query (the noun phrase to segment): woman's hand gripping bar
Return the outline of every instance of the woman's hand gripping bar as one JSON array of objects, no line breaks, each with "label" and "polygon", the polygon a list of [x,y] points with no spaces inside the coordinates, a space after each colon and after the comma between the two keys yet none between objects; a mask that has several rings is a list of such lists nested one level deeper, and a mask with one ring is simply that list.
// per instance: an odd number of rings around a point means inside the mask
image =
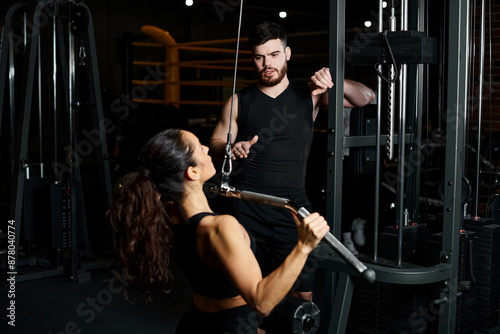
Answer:
[{"label": "woman's hand gripping bar", "polygon": [[[239,191],[232,187],[222,186],[224,187],[211,187],[210,191],[226,197],[230,197],[271,205],[286,208],[292,211],[302,218],[306,217],[311,214],[303,207],[299,208],[291,201],[289,199],[263,194],[247,191]],[[347,249],[332,233],[328,232],[324,237],[324,241],[348,264],[364,279],[369,283],[373,283],[377,277],[373,270],[368,268]]]}]

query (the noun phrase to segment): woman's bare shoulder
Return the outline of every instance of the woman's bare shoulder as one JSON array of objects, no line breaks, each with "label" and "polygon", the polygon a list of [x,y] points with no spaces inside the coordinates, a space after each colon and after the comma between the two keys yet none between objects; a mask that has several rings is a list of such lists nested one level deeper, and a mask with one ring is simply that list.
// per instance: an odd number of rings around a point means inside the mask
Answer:
[{"label": "woman's bare shoulder", "polygon": [[241,229],[241,225],[239,223],[236,218],[231,215],[225,214],[221,214],[223,215],[208,216],[203,219],[200,223],[199,227],[207,232],[215,232],[220,233],[229,232],[235,229]]}]

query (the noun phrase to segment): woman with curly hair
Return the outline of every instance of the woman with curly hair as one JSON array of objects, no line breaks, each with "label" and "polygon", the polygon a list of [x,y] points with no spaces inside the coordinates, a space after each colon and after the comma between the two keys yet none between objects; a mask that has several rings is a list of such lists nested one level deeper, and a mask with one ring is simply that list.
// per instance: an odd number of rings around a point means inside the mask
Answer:
[{"label": "woman with curly hair", "polygon": [[295,216],[299,239],[294,249],[280,267],[264,278],[254,255],[255,243],[252,237],[233,216],[214,213],[211,209],[203,189],[204,182],[211,178],[216,172],[207,148],[201,144],[195,135],[187,131],[176,129],[168,129],[151,138],[142,149],[139,158],[141,166],[138,171],[124,176],[108,215],[116,233],[115,244],[118,261],[129,281],[127,299],[137,292],[145,294],[149,298],[154,288],[166,289],[171,278],[169,267],[171,256],[178,263],[192,287],[192,309],[182,317],[175,333],[257,333],[257,323],[260,315],[265,316],[285,297],[298,277],[310,252],[317,246],[329,229],[327,222],[318,213],[314,213],[302,220]]}]

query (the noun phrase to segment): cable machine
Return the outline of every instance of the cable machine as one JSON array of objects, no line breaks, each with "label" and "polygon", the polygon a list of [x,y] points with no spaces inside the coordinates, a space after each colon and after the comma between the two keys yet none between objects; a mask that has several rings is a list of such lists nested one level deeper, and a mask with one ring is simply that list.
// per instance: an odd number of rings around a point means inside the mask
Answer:
[{"label": "cable machine", "polygon": [[[464,137],[468,104],[469,24],[469,0],[450,1],[447,8],[448,28],[446,58],[446,124],[444,144],[446,150],[443,187],[442,230],[442,241],[439,246],[439,263],[429,266],[408,264],[404,260],[404,235],[413,228],[407,222],[419,223],[419,161],[407,164],[410,154],[420,149],[423,107],[421,102],[426,100],[428,73],[425,59],[412,63],[390,52],[386,62],[374,63],[378,74],[387,69],[388,75],[378,79],[378,101],[376,135],[364,138],[345,138],[341,111],[343,91],[345,53],[345,0],[330,0],[330,67],[335,85],[329,94],[327,186],[327,220],[334,223],[334,234],[327,235],[325,242],[336,252],[327,254],[320,264],[326,273],[326,298],[323,327],[327,333],[345,333],[358,275],[370,282],[408,286],[425,285],[438,285],[439,289],[431,307],[439,308],[438,333],[456,333],[457,311],[457,300],[468,289],[460,279],[460,240],[465,234],[463,230],[464,204],[462,200],[465,150]],[[29,140],[33,131],[32,109],[39,109],[39,121],[40,155],[44,152],[42,119],[45,114],[44,69],[41,50],[43,45],[41,30],[52,31],[49,45],[52,51],[52,88],[48,93],[53,123],[63,120],[67,131],[58,132],[62,124],[54,124],[54,156],[50,158],[56,165],[50,189],[59,195],[67,194],[67,239],[58,248],[68,248],[72,252],[68,276],[77,281],[81,274],[81,258],[85,253],[77,241],[85,237],[85,222],[81,183],[81,167],[75,154],[83,149],[78,122],[81,111],[91,110],[93,129],[103,136],[92,137],[100,142],[92,147],[96,150],[107,202],[111,202],[111,184],[107,159],[105,130],[101,121],[105,120],[102,110],[91,18],[88,8],[78,1],[62,2],[56,1],[39,1],[34,8],[31,34],[25,44],[26,54],[23,92],[25,98],[20,106],[14,105],[16,69],[12,42],[7,49],[6,41],[13,41],[7,28],[3,29],[0,74],[0,95],[9,90],[10,104],[11,134],[14,149],[12,215],[15,219],[16,249],[23,237],[21,231],[26,219],[26,186],[36,171],[44,178],[43,155],[34,163],[29,151]],[[388,262],[380,256],[378,233],[374,233],[374,257],[360,260],[344,249],[340,241],[342,202],[343,152],[346,147],[358,147],[374,146],[378,162],[383,159],[381,147],[386,146],[387,159],[398,162],[395,232],[397,237],[395,261]],[[389,28],[384,30],[382,1],[379,1],[380,49],[386,44],[396,52],[395,39],[402,35],[406,44],[409,38],[422,38],[421,31],[426,32],[426,1],[401,2],[399,26],[392,5]],[[229,186],[227,180],[231,172],[230,149],[226,149],[228,169],[223,171],[224,178],[220,187],[215,187],[210,190],[220,195],[285,207],[304,217],[309,214],[286,199],[234,189]],[[388,135],[382,135],[382,99],[384,95],[382,86],[389,90]],[[375,197],[375,231],[379,229],[379,201],[381,165],[377,163],[375,167],[376,182]],[[27,10],[23,5],[16,5],[7,13],[6,28],[14,15]],[[65,147],[64,163],[58,153],[62,142]],[[23,112],[19,121],[14,120],[17,108]],[[228,144],[232,140],[229,129]]]},{"label": "cable machine", "polygon": [[[443,73],[446,90],[443,94],[443,109],[446,120],[440,145],[445,149],[444,164],[444,178],[441,185],[442,201],[442,231],[438,244],[438,264],[416,264],[405,262],[404,251],[409,246],[407,237],[415,232],[421,222],[419,206],[421,154],[417,154],[422,148],[422,115],[427,112],[429,71],[426,64],[437,62],[429,59],[438,57],[425,52],[435,49],[434,41],[425,39],[428,33],[428,1],[397,1],[400,17],[395,16],[394,0],[389,2],[389,8],[384,10],[379,0],[379,33],[367,35],[359,55],[351,55],[351,61],[360,65],[373,65],[378,73],[376,132],[373,136],[348,137],[344,135],[342,108],[344,70],[345,54],[345,0],[331,0],[330,5],[330,67],[335,85],[329,96],[327,184],[327,221],[333,221],[336,236],[340,238],[342,214],[342,193],[343,171],[343,152],[346,147],[374,147],[376,158],[375,173],[373,257],[361,257],[367,267],[374,270],[381,290],[388,286],[395,290],[422,287],[427,295],[432,290],[430,301],[422,307],[431,315],[424,319],[417,309],[403,320],[408,327],[399,327],[398,331],[412,329],[425,330],[428,325],[440,333],[459,333],[463,329],[457,314],[460,301],[466,299],[474,280],[472,269],[472,246],[475,232],[485,224],[477,217],[463,219],[466,205],[463,194],[470,195],[469,183],[465,175],[466,142],[464,138],[468,108],[470,2],[466,0],[449,1],[445,7],[446,35],[443,39]],[[320,264],[326,274],[325,333],[346,333],[357,275],[336,256],[326,258]],[[395,179],[395,221],[391,229],[397,241],[393,246],[394,258],[389,260],[378,253],[381,248],[379,234],[381,167],[383,159],[398,164]],[[407,59],[397,39],[401,35],[408,50],[414,37],[423,36],[419,51]],[[374,294],[373,288],[356,285],[363,290],[365,299]],[[382,123],[387,119],[388,135],[381,134]],[[394,309],[390,321],[396,323],[398,310]],[[415,328],[416,320],[423,320],[424,326]],[[387,105],[387,117],[382,116],[383,105]],[[377,305],[371,305],[369,309],[377,313]],[[384,11],[389,20],[383,25]],[[469,277],[463,278],[463,271],[468,272]],[[386,146],[385,155],[380,149]]]},{"label": "cable machine", "polygon": [[[79,1],[44,0],[32,4],[14,5],[7,14],[1,40],[10,42],[2,47],[0,74],[0,93],[9,92],[10,102],[12,165],[12,192],[10,217],[14,217],[15,239],[15,267],[7,270],[19,274],[18,281],[64,273],[75,282],[85,277],[82,258],[90,254],[89,240],[82,186],[81,162],[92,153],[96,155],[104,202],[109,205],[112,199],[111,179],[108,159],[106,135],[109,126],[103,113],[92,19],[88,7]],[[30,251],[31,239],[38,238],[50,240],[49,248],[57,253],[55,269],[23,275],[19,269],[23,264],[19,256],[21,239],[26,242],[22,250],[29,257],[30,265],[36,264]],[[15,29],[12,22],[21,16],[21,29]],[[92,130],[87,130],[80,124],[90,122]],[[64,264],[60,261],[63,251],[67,259]],[[38,111],[38,118],[31,117],[34,110]],[[38,140],[38,146],[35,154],[32,148]],[[32,127],[38,121],[38,130]],[[22,81],[21,89],[16,89]]]}]

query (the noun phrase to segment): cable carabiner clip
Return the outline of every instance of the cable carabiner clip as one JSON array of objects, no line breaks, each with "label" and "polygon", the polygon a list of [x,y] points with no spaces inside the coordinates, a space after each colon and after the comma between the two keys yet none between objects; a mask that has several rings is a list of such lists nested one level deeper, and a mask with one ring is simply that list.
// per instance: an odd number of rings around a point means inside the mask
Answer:
[{"label": "cable carabiner clip", "polygon": [[79,51],[79,65],[84,66],[86,65],[85,61],[86,57],[86,53],[85,48],[84,46],[80,46]]},{"label": "cable carabiner clip", "polygon": [[229,189],[230,188],[229,183],[229,179],[232,172],[232,160],[231,147],[230,140],[228,140],[228,144],[226,145],[225,152],[225,156],[222,167],[222,177],[221,188]]}]

